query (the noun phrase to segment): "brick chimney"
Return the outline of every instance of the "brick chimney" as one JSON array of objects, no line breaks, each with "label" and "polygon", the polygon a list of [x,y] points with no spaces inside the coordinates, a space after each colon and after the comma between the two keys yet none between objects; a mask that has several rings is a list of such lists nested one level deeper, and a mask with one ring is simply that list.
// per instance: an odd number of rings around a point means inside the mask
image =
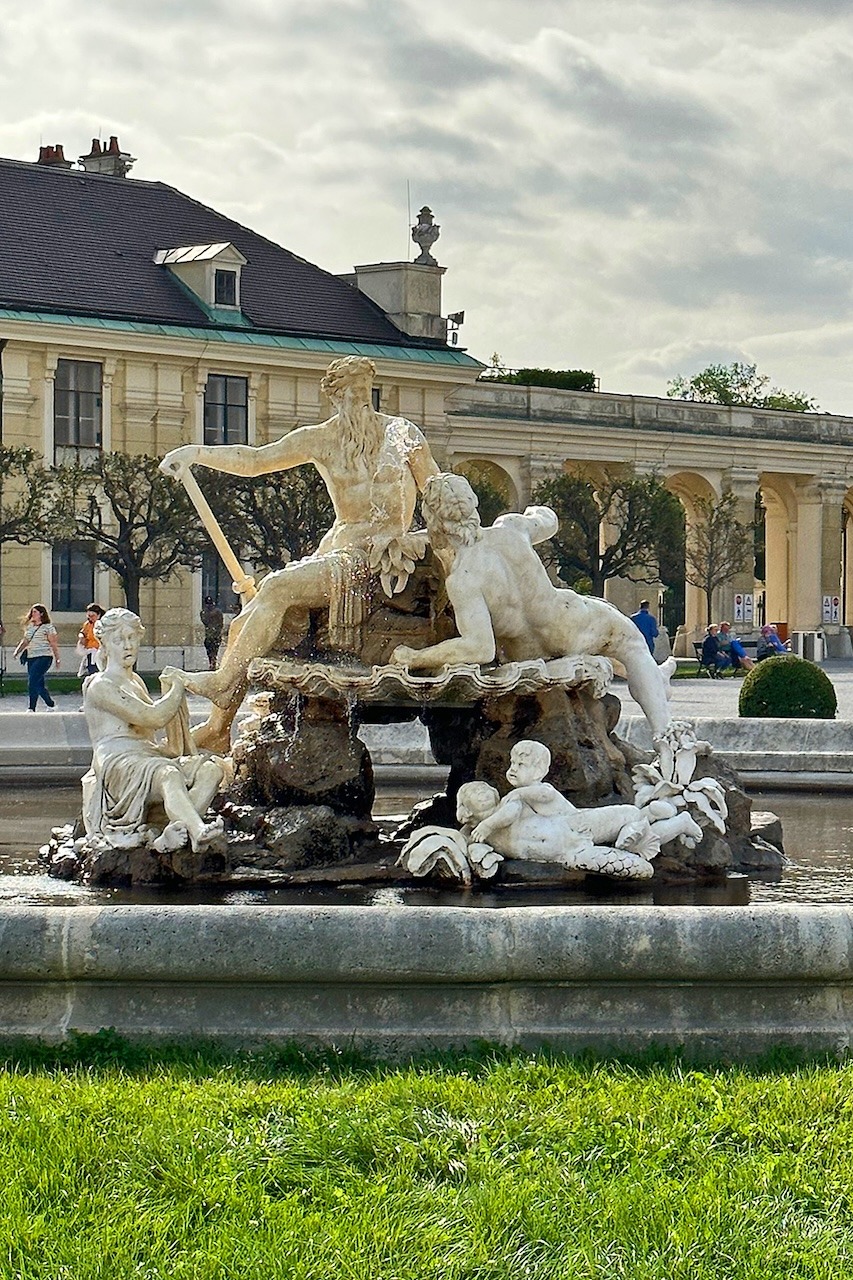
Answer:
[{"label": "brick chimney", "polygon": [[108,144],[103,145],[98,138],[93,138],[90,154],[78,157],[80,164],[86,172],[119,178],[125,178],[136,159],[128,153],[121,150],[116,135],[112,135]]},{"label": "brick chimney", "polygon": [[52,146],[48,145],[40,146],[39,156],[36,163],[41,165],[66,168],[72,168],[72,162],[65,158],[64,153],[63,144],[58,143]]}]

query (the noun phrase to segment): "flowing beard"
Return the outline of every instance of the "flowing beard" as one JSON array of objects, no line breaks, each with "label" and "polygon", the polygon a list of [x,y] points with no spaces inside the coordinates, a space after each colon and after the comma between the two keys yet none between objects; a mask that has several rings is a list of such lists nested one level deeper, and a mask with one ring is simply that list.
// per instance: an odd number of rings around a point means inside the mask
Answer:
[{"label": "flowing beard", "polygon": [[340,451],[347,466],[353,466],[363,461],[371,464],[378,455],[381,441],[373,438],[373,433],[364,429],[361,424],[341,415],[339,420],[341,428],[340,443]]}]

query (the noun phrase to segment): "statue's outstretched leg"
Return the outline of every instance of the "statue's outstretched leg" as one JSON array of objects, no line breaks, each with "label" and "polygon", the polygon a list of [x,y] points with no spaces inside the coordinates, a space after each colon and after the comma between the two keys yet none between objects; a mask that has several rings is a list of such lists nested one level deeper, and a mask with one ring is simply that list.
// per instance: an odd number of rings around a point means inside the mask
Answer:
[{"label": "statue's outstretched leg", "polygon": [[634,645],[617,653],[614,648],[613,656],[623,663],[626,673],[629,692],[642,709],[653,735],[661,734],[672,718],[669,700],[671,696],[670,679],[677,665],[673,657],[661,664],[657,663],[643,642],[640,647]]},{"label": "statue's outstretched leg", "polygon": [[288,611],[295,608],[304,610],[328,605],[330,591],[329,557],[320,556],[295,562],[284,569],[268,575],[261,583],[258,593],[231,625],[226,650],[218,670],[187,674],[186,685],[189,691],[208,698],[214,705],[208,720],[193,731],[195,743],[208,749],[228,752],[230,745],[230,727],[247,689],[247,671],[251,662],[270,653],[276,644]]}]

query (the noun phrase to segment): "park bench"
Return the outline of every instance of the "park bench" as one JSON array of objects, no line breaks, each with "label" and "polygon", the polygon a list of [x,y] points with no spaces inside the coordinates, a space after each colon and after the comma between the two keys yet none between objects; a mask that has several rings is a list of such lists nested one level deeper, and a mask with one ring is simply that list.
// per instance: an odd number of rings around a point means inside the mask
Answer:
[{"label": "park bench", "polygon": [[[710,678],[717,678],[720,673],[717,671],[716,667],[710,668],[702,659],[702,642],[698,641],[693,642],[694,651],[697,662],[697,668],[696,675],[700,677],[704,671]],[[745,639],[741,638],[740,641],[747,655],[755,661],[758,641],[755,639]]]}]

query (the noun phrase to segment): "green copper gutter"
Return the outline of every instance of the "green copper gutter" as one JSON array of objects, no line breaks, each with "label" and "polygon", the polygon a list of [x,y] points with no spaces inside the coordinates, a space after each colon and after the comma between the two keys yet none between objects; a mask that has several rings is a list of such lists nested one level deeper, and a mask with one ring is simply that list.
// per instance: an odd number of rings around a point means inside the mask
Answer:
[{"label": "green copper gutter", "polygon": [[336,355],[354,355],[405,362],[483,368],[483,364],[463,351],[449,348],[409,348],[369,342],[318,338],[305,338],[256,330],[206,328],[198,326],[171,325],[148,322],[58,313],[0,308],[0,320],[70,326],[180,338],[242,346],[320,352]]}]

